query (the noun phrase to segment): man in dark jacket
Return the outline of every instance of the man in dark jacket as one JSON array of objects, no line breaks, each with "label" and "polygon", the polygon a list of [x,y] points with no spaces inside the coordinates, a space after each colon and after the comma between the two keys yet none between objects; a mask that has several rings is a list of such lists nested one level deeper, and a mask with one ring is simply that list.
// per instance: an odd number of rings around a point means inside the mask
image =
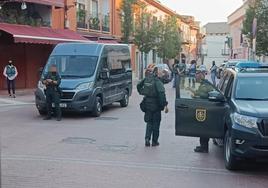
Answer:
[{"label": "man in dark jacket", "polygon": [[159,133],[161,118],[161,111],[165,110],[165,113],[168,113],[168,109],[167,107],[168,103],[166,100],[165,89],[163,84],[158,77],[158,69],[153,65],[149,65],[147,70],[146,73],[146,78],[141,81],[137,86],[137,91],[138,89],[139,94],[144,96],[142,103],[143,107],[143,111],[145,112],[144,119],[144,120],[147,124],[145,138],[145,146],[148,147],[151,145],[151,137],[152,139],[152,146],[159,146],[158,137],[159,139]]},{"label": "man in dark jacket", "polygon": [[51,119],[52,115],[52,103],[54,103],[57,117],[57,121],[61,121],[61,117],[60,100],[60,90],[59,86],[61,82],[61,80],[60,76],[57,71],[57,67],[55,65],[51,65],[51,66],[48,73],[46,74],[42,80],[43,84],[46,86],[45,93],[46,97],[47,113],[47,117],[43,119],[46,120],[47,120]]}]

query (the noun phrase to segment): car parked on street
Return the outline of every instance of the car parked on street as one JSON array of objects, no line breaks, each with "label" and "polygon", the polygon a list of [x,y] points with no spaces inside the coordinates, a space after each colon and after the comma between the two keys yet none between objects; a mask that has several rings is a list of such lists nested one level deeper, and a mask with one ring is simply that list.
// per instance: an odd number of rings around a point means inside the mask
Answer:
[{"label": "car parked on street", "polygon": [[46,101],[44,91],[45,87],[42,83],[42,78],[47,72],[51,65],[56,65],[61,78],[60,90],[62,90],[60,107],[61,107],[63,111],[86,112],[91,112],[95,116],[100,116],[102,111],[103,106],[109,105],[114,102],[119,102],[122,108],[128,106],[129,98],[132,92],[132,74],[129,48],[127,45],[115,44],[83,43],[69,43],[57,45],[51,54],[41,76],[35,95],[36,106],[40,114],[46,114]]},{"label": "car parked on street", "polygon": [[[177,86],[176,103],[176,135],[181,136],[187,136],[211,138],[215,138],[222,139],[224,144],[224,158],[226,169],[233,170],[239,168],[239,163],[241,159],[247,158],[256,159],[268,157],[268,69],[268,64],[264,64],[255,62],[244,62],[240,61],[234,69],[230,68],[225,70],[224,75],[221,79],[217,88],[208,82],[202,83],[202,92],[207,91],[205,97],[193,97],[193,95],[182,91]],[[213,91],[205,90],[206,86],[208,89],[213,87]],[[201,87],[196,84],[196,88]]]}]

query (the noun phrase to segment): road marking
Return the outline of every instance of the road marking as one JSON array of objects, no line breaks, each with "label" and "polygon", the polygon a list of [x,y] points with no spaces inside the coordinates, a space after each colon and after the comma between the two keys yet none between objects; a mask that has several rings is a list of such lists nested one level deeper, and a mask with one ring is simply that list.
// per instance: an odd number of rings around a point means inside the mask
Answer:
[{"label": "road marking", "polygon": [[35,103],[27,102],[23,102],[15,100],[0,98],[0,107],[11,106],[27,105],[32,105]]},{"label": "road marking", "polygon": [[115,167],[131,168],[146,169],[153,169],[162,170],[175,171],[188,172],[207,174],[220,175],[233,176],[237,176],[256,177],[267,178],[268,176],[266,175],[255,175],[247,174],[247,172],[242,173],[236,172],[237,173],[231,172],[225,169],[207,168],[196,167],[186,166],[181,166],[175,165],[146,163],[136,162],[125,162],[117,161],[95,160],[86,159],[70,158],[61,158],[45,156],[23,155],[2,155],[1,161],[36,161],[64,163],[72,163],[90,165],[96,166]]}]

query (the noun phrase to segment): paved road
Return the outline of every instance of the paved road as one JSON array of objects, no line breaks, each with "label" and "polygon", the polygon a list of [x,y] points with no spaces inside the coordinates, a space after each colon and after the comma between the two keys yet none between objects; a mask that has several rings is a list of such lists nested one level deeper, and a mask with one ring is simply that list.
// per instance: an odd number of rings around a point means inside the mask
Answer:
[{"label": "paved road", "polygon": [[116,104],[107,108],[101,118],[95,118],[84,115],[65,115],[63,121],[43,121],[31,103],[16,105],[8,105],[0,107],[2,182],[2,188],[104,188],[108,187],[123,188],[149,188],[153,187],[162,188],[185,187],[189,188],[194,187],[204,188],[211,187],[221,188],[230,187],[243,187],[253,188],[268,187],[268,164],[248,163],[243,171],[235,172],[229,172],[224,167],[222,156],[222,150],[210,144],[210,154],[194,154],[193,149],[198,142],[196,138],[174,137],[174,91],[167,85],[171,111],[168,115],[163,115],[160,140],[161,147],[155,148],[144,148],[144,128],[143,115],[138,108],[140,98],[134,91],[129,108],[121,108]]}]

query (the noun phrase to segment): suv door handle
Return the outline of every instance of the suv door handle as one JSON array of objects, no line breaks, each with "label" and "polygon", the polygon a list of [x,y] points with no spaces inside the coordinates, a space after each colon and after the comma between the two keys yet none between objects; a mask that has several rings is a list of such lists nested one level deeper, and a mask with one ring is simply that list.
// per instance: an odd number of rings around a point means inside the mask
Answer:
[{"label": "suv door handle", "polygon": [[189,108],[189,106],[182,104],[178,104],[180,105],[176,106],[176,108],[183,109]]}]

